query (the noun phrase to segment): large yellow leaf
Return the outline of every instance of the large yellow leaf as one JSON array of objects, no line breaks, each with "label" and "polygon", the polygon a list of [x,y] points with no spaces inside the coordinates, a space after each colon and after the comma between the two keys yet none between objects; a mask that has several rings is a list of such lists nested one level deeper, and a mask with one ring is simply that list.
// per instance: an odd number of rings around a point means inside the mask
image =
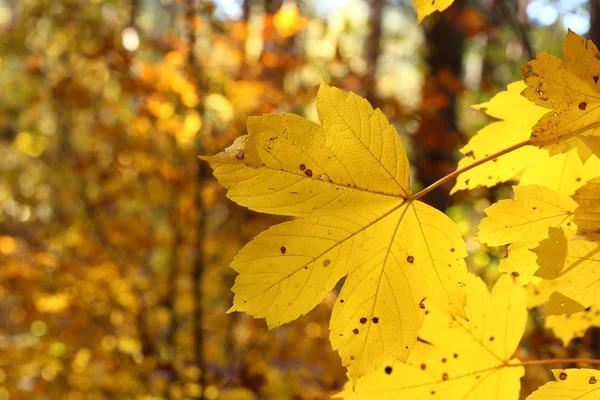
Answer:
[{"label": "large yellow leaf", "polygon": [[527,185],[536,184],[547,187],[562,195],[571,195],[589,180],[597,176],[600,170],[600,159],[593,154],[584,164],[576,152],[571,152],[550,156],[547,151],[539,150],[535,162],[531,163],[524,171],[519,181],[520,185]]},{"label": "large yellow leaf", "polygon": [[[600,241],[600,176],[588,182],[582,187],[578,189],[573,198],[579,205],[575,211],[574,221],[577,225],[577,233],[591,240]],[[600,168],[595,172],[600,173]]]},{"label": "large yellow leaf", "polygon": [[556,369],[552,371],[556,380],[545,384],[528,396],[526,400],[594,400],[600,398],[600,371],[592,369]]},{"label": "large yellow leaf", "polygon": [[244,311],[258,318],[266,318],[269,327],[276,327],[310,311],[343,276],[348,275],[332,315],[331,340],[353,380],[374,369],[390,357],[406,360],[415,343],[423,318],[422,304],[426,300],[455,315],[463,316],[468,276],[463,258],[467,255],[458,227],[444,214],[425,204],[409,198],[409,164],[402,144],[395,130],[379,110],[373,110],[367,101],[352,93],[348,94],[323,84],[318,92],[317,107],[322,126],[293,115],[268,115],[249,119],[249,134],[236,140],[233,145],[220,154],[202,158],[209,161],[219,182],[228,189],[228,197],[240,204],[258,211],[302,217],[303,219],[278,225],[259,235],[241,250],[231,265],[239,274],[233,289],[235,296],[232,311]]},{"label": "large yellow leaf", "polygon": [[524,80],[528,87],[522,92],[526,97],[537,105],[551,110],[535,125],[531,138],[531,144],[548,149],[551,155],[568,152],[576,147],[583,162],[594,152],[599,152],[598,139],[599,133],[596,128],[600,126],[600,53],[594,43],[585,39],[569,30],[563,48],[566,62],[548,54],[538,53],[536,59],[530,62],[524,70]]},{"label": "large yellow leaf", "polygon": [[559,338],[564,343],[562,344],[566,347],[573,338],[583,337],[586,331],[591,327],[600,327],[600,308],[595,304],[583,311],[575,313],[569,316],[565,315],[549,315],[544,319],[545,327],[551,330],[555,336]]},{"label": "large yellow leaf", "polygon": [[418,16],[418,24],[420,24],[425,17],[431,14],[436,11],[442,11],[449,7],[455,0],[413,0],[414,6],[417,10]]},{"label": "large yellow leaf", "polygon": [[538,247],[532,250],[536,253],[539,269],[535,274],[544,279],[557,280],[557,285],[544,309],[544,315],[557,315],[564,314],[569,315],[581,311],[595,303],[600,294],[600,244],[584,240],[573,240],[571,232],[561,228],[549,228],[549,238],[541,241]]},{"label": "large yellow leaf", "polygon": [[[508,85],[507,90],[499,93],[488,102],[473,107],[483,110],[490,116],[501,120],[492,123],[481,129],[460,151],[465,156],[459,161],[457,169],[463,168],[474,162],[500,151],[516,143],[526,140],[530,137],[532,128],[547,110],[532,103],[522,96],[521,91],[527,87],[521,80]],[[536,162],[539,157],[544,157],[546,152],[531,146],[526,146],[499,157],[494,160],[467,171],[459,175],[451,193],[465,189],[473,189],[480,186],[491,187],[514,178],[530,165]]]},{"label": "large yellow leaf", "polygon": [[536,242],[547,237],[547,227],[570,226],[576,203],[569,197],[560,195],[550,189],[536,185],[527,186],[514,186],[515,198],[508,200],[502,200],[485,209],[487,217],[482,220],[478,228],[479,231],[477,237],[480,242],[495,246],[519,242]]},{"label": "large yellow leaf", "polygon": [[481,280],[476,279],[468,296],[466,310],[469,322],[464,321],[428,305],[428,310],[420,337],[423,341],[418,342],[407,363],[391,360],[373,373],[358,380],[354,391],[349,384],[340,395],[346,400],[446,399],[460,399],[515,400],[519,398],[520,381],[525,369],[512,357],[521,339],[527,319],[525,289],[513,285],[510,278],[506,275],[500,278],[490,294]]}]

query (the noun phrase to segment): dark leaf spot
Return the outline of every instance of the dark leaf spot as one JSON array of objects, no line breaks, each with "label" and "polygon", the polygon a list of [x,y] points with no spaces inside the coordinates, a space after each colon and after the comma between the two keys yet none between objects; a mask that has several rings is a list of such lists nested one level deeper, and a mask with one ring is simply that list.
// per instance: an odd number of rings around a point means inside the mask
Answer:
[{"label": "dark leaf spot", "polygon": [[431,390],[431,395],[436,395],[434,394],[436,393],[434,389],[432,392]]},{"label": "dark leaf spot", "polygon": [[580,104],[579,102],[578,108],[581,110],[586,110],[587,104],[586,102],[581,102]]},{"label": "dark leaf spot", "polygon": [[519,273],[517,271],[513,271],[511,274],[512,276],[516,278],[517,277],[519,277]]},{"label": "dark leaf spot", "polygon": [[305,171],[305,175],[309,177],[312,177],[313,175],[313,174],[312,170],[308,169]]},{"label": "dark leaf spot", "polygon": [[448,378],[448,375],[449,374],[445,373],[442,375],[442,378],[445,382]]},{"label": "dark leaf spot", "polygon": [[559,379],[562,380],[566,380],[567,378],[567,376],[566,371],[565,373],[564,371],[559,374]]},{"label": "dark leaf spot", "polygon": [[300,164],[299,168],[301,168],[299,169],[303,171],[307,168],[306,167],[304,164]]},{"label": "dark leaf spot", "polygon": [[426,298],[424,298],[420,301],[419,306],[421,309],[425,309],[425,305],[424,300],[425,302]]},{"label": "dark leaf spot", "polygon": [[244,159],[244,152],[245,151],[241,150],[236,154],[236,158],[240,160]]},{"label": "dark leaf spot", "polygon": [[456,353],[454,353],[453,357],[456,358],[458,358],[458,354]]},{"label": "dark leaf spot", "polygon": [[495,337],[494,339],[494,336],[491,336],[489,339],[490,342],[494,341]]},{"label": "dark leaf spot", "polygon": [[353,356],[350,357],[351,360],[355,360],[355,357]]},{"label": "dark leaf spot", "polygon": [[442,363],[446,363],[447,359],[446,358],[442,358],[441,361]]},{"label": "dark leaf spot", "polygon": [[389,375],[390,374],[392,373],[392,367],[390,366],[386,366],[385,371],[385,373]]},{"label": "dark leaf spot", "polygon": [[450,249],[451,252],[455,252],[455,249],[453,248]]},{"label": "dark leaf spot", "polygon": [[340,303],[344,303],[344,299],[340,299]]},{"label": "dark leaf spot", "polygon": [[595,384],[597,383],[597,379],[593,376],[591,378],[590,376],[589,383],[590,384]]},{"label": "dark leaf spot", "polygon": [[354,334],[358,334],[359,332],[360,331],[356,328],[352,331]]},{"label": "dark leaf spot", "polygon": [[284,248],[283,245],[280,249],[281,254],[285,254],[287,250],[285,246]]},{"label": "dark leaf spot", "polygon": [[328,259],[327,259],[323,261],[323,267],[326,267],[330,265],[331,263],[332,262]]},{"label": "dark leaf spot", "polygon": [[420,368],[423,370],[427,369],[426,368],[426,364],[422,363],[424,364],[421,364]]},{"label": "dark leaf spot", "polygon": [[377,317],[373,317],[372,320],[373,323],[376,324],[379,322],[379,318]]},{"label": "dark leaf spot", "polygon": [[366,317],[362,317],[361,319],[360,317],[360,322],[361,324],[365,324],[367,322],[367,318]]},{"label": "dark leaf spot", "polygon": [[593,79],[595,83],[598,83],[599,77],[599,75],[595,75],[594,74]]},{"label": "dark leaf spot", "polygon": [[408,256],[407,258],[407,262],[408,262],[412,264],[414,261],[414,257],[412,256]]}]

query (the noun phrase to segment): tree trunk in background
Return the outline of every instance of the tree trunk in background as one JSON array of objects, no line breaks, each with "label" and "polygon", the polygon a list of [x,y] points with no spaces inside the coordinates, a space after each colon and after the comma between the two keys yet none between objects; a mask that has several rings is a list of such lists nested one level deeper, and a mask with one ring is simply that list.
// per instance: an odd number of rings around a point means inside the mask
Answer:
[{"label": "tree trunk in background", "polygon": [[377,64],[381,49],[382,27],[383,11],[386,4],[386,0],[370,0],[370,9],[371,7],[370,19],[371,27],[369,35],[365,44],[365,48],[367,67],[367,72],[365,78],[365,98],[375,107],[377,107],[376,84]]},{"label": "tree trunk in background", "polygon": [[589,37],[597,46],[600,45],[600,1],[596,0],[589,0],[590,12],[590,24]]},{"label": "tree trunk in background", "polygon": [[[427,79],[424,89],[424,100],[430,95],[434,98],[444,98],[443,105],[433,112],[424,109],[420,131],[415,137],[415,147],[417,172],[420,183],[426,187],[451,172],[455,169],[455,160],[453,156],[453,151],[460,143],[460,136],[458,132],[456,111],[457,95],[460,91],[460,85],[463,67],[463,51],[465,36],[461,29],[461,13],[465,6],[465,0],[456,0],[453,5],[443,13],[438,13],[429,17],[433,22],[424,21],[426,41],[429,48],[429,54],[427,60],[430,75]],[[439,209],[443,210],[450,205],[450,198],[448,193],[450,186],[445,189],[433,191],[427,198],[428,203]]]}]

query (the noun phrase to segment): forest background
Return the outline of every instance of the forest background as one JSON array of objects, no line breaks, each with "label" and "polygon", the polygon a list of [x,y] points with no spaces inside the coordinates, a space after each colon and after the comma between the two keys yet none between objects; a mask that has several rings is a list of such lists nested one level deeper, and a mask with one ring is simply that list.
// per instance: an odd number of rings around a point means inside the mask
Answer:
[{"label": "forest background", "polygon": [[[600,44],[600,1],[588,0],[458,0],[442,14],[436,13],[417,26],[415,10],[410,0],[342,0],[300,1],[262,0],[0,0],[0,400],[17,399],[326,399],[346,383],[345,369],[328,341],[328,322],[336,291],[311,313],[275,330],[243,313],[225,314],[232,301],[231,287],[236,273],[227,266],[244,243],[284,218],[251,212],[232,203],[197,154],[215,154],[245,132],[247,116],[289,111],[316,120],[315,97],[321,80],[365,97],[385,114],[399,131],[411,161],[413,188],[423,188],[456,169],[458,151],[490,118],[469,106],[486,101],[522,75],[520,69],[540,51],[558,56],[568,27]],[[489,283],[496,281],[504,248],[488,248],[473,239],[484,209],[498,199],[511,197],[510,183],[449,195],[453,183],[428,194],[423,200],[448,214],[460,227],[467,244],[469,269]],[[600,357],[600,331],[594,327],[565,347],[534,313],[520,349],[524,358]],[[549,367],[531,367],[522,382],[525,394],[551,379]]]}]

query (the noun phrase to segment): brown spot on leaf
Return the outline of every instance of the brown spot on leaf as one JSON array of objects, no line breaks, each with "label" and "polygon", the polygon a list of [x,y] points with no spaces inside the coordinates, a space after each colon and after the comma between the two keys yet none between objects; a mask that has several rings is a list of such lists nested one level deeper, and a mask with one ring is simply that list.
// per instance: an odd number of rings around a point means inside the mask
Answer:
[{"label": "brown spot on leaf", "polygon": [[287,250],[285,246],[284,248],[283,245],[280,249],[281,254],[285,254]]},{"label": "brown spot on leaf", "polygon": [[581,110],[586,110],[587,106],[587,103],[585,102],[581,102],[580,104],[579,102],[578,108]]},{"label": "brown spot on leaf", "polygon": [[442,380],[446,381],[448,379],[448,375],[449,374],[445,373],[442,375]]},{"label": "brown spot on leaf", "polygon": [[512,276],[516,278],[517,277],[519,277],[519,273],[517,271],[513,271],[511,274]]},{"label": "brown spot on leaf", "polygon": [[344,299],[340,299],[340,303],[344,303]]},{"label": "brown spot on leaf", "polygon": [[313,175],[313,174],[312,170],[308,169],[305,171],[305,175],[309,177],[312,177]]},{"label": "brown spot on leaf", "polygon": [[424,364],[421,364],[420,368],[423,370],[427,369],[426,368],[426,364],[422,363]]},{"label": "brown spot on leaf", "polygon": [[355,330],[354,328],[352,332],[355,334],[358,334],[359,332],[359,331],[356,327]]},{"label": "brown spot on leaf", "polygon": [[590,384],[595,384],[597,383],[597,379],[593,376],[591,378],[590,376],[589,383]]},{"label": "brown spot on leaf", "polygon": [[455,252],[455,249],[453,248],[450,249],[451,252]]},{"label": "brown spot on leaf", "polygon": [[559,374],[559,379],[562,380],[566,380],[567,378],[567,376],[566,371],[565,373],[564,371]]},{"label": "brown spot on leaf", "polygon": [[367,322],[367,318],[366,317],[362,317],[361,319],[360,317],[360,322],[361,324],[365,324]]},{"label": "brown spot on leaf", "polygon": [[447,359],[446,358],[442,358],[441,361],[442,363],[446,363]]},{"label": "brown spot on leaf", "polygon": [[595,75],[594,74],[593,79],[595,83],[598,83],[599,77],[599,75]]},{"label": "brown spot on leaf", "polygon": [[301,171],[304,171],[306,168],[305,164],[300,164],[299,168],[300,168]]},{"label": "brown spot on leaf", "polygon": [[326,267],[330,265],[331,263],[332,262],[328,259],[327,259],[325,260],[324,260],[322,265],[324,266],[322,267]]},{"label": "brown spot on leaf", "polygon": [[373,317],[372,320],[373,323],[376,324],[379,322],[379,318],[377,317]]},{"label": "brown spot on leaf", "polygon": [[425,309],[425,305],[424,300],[425,302],[426,298],[424,298],[420,301],[419,306],[421,309]]},{"label": "brown spot on leaf", "polygon": [[408,262],[412,264],[414,261],[414,257],[412,256],[408,256],[407,258],[407,262]]},{"label": "brown spot on leaf", "polygon": [[489,339],[490,342],[494,341],[495,337],[494,339],[494,336],[491,336]]},{"label": "brown spot on leaf", "polygon": [[392,373],[392,367],[390,366],[386,366],[385,369],[385,373],[389,375],[390,374]]}]

